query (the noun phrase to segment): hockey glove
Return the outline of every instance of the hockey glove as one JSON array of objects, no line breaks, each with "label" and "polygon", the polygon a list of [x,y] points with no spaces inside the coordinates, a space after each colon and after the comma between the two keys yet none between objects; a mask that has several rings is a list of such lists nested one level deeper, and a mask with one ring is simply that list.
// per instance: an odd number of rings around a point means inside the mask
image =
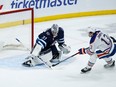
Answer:
[{"label": "hockey glove", "polygon": [[81,48],[77,51],[79,51],[79,54],[86,54],[85,50],[87,50],[85,48]]},{"label": "hockey glove", "polygon": [[71,47],[66,45],[66,44],[62,44],[58,46],[61,51],[63,51],[63,54],[67,54],[70,53],[71,48],[69,48]]}]

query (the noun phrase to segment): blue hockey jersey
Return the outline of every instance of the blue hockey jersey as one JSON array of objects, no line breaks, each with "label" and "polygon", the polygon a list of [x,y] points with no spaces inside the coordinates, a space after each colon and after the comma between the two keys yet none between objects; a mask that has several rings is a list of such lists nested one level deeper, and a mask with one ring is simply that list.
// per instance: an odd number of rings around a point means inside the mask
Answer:
[{"label": "blue hockey jersey", "polygon": [[50,28],[38,35],[38,38],[36,39],[36,43],[40,44],[42,47],[43,50],[45,47],[49,47],[55,45],[55,44],[57,41],[59,45],[64,43],[64,31],[60,26],[59,29],[58,33],[56,37],[53,37],[51,30],[51,28]]}]

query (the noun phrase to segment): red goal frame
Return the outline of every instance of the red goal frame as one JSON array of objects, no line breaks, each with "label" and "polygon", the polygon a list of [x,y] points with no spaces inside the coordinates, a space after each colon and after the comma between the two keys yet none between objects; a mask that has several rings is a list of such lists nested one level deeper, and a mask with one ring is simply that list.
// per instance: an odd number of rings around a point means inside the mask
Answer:
[{"label": "red goal frame", "polygon": [[22,12],[27,11],[31,11],[31,49],[34,45],[34,9],[32,8],[26,8],[24,9],[20,9],[8,11],[2,12],[0,12],[0,15],[4,15],[14,13]]}]

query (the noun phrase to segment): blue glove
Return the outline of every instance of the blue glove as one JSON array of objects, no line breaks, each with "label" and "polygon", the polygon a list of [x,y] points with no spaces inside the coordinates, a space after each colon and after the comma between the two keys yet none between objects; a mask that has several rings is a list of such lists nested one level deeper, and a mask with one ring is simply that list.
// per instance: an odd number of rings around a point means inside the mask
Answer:
[{"label": "blue glove", "polygon": [[81,48],[77,51],[79,51],[79,54],[86,54],[85,49],[86,48]]}]

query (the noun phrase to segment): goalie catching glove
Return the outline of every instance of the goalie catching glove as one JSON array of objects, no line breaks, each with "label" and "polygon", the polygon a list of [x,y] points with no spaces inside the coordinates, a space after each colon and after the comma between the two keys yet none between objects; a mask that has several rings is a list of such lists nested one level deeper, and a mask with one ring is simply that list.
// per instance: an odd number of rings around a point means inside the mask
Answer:
[{"label": "goalie catching glove", "polygon": [[66,45],[66,44],[62,44],[58,46],[61,51],[63,51],[63,54],[67,54],[70,53],[71,48],[69,48],[71,47]]}]

